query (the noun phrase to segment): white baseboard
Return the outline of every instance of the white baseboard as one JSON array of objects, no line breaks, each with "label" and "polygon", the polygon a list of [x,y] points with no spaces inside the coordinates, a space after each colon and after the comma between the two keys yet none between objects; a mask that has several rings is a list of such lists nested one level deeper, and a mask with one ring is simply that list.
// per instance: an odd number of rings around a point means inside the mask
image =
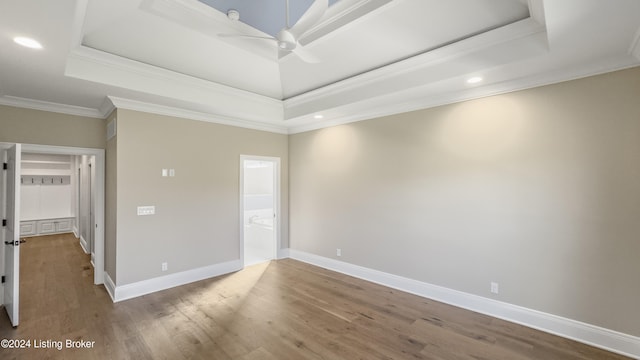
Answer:
[{"label": "white baseboard", "polygon": [[128,284],[118,286],[114,286],[110,278],[105,279],[105,286],[109,292],[109,281],[113,287],[113,293],[112,298],[114,302],[118,302],[151,293],[182,285],[222,275],[241,270],[242,265],[239,259],[227,262],[208,266],[181,272]]},{"label": "white baseboard", "polygon": [[79,241],[82,248],[85,254],[89,254],[88,245],[85,239],[81,236],[80,235]]},{"label": "white baseboard", "polygon": [[76,238],[80,238],[78,228],[75,226],[74,226],[72,231],[73,233]]},{"label": "white baseboard", "polygon": [[104,275],[104,282],[103,284],[106,290],[110,296],[113,302],[115,302],[115,284],[111,278],[110,278],[109,274],[105,272]]},{"label": "white baseboard", "polygon": [[290,258],[396,289],[495,317],[553,334],[634,358],[640,358],[640,338],[630,335],[570,319],[522,307],[435,285],[340,261],[293,249],[289,249],[288,253]]}]

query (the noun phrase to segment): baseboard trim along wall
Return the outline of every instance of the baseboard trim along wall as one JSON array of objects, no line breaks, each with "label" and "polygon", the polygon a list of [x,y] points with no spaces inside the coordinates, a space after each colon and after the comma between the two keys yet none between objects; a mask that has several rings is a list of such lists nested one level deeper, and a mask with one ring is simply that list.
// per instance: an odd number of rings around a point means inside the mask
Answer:
[{"label": "baseboard trim along wall", "polygon": [[604,328],[546,313],[439,286],[332,259],[292,249],[288,250],[290,258],[396,289],[452,305],[512,322],[574,340],[610,351],[635,358],[640,358],[640,338]]},{"label": "baseboard trim along wall", "polygon": [[107,292],[111,298],[114,303],[115,301],[115,284],[108,273],[105,272],[105,276],[103,284]]},{"label": "baseboard trim along wall", "polygon": [[89,254],[88,245],[85,239],[81,236],[80,235],[79,242],[81,247],[85,254]]},{"label": "baseboard trim along wall", "polygon": [[242,269],[242,265],[239,259],[227,262],[208,266],[176,273],[128,284],[117,286],[115,284],[108,274],[105,273],[105,279],[104,286],[114,302],[118,302],[151,293],[186,284],[238,271]]}]

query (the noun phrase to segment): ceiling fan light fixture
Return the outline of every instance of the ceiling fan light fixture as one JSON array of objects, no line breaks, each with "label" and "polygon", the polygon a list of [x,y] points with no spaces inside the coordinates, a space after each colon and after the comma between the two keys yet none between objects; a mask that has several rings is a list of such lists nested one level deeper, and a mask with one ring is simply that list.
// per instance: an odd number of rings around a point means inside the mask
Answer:
[{"label": "ceiling fan light fixture", "polygon": [[[269,37],[240,34],[218,34],[219,37],[229,38],[233,37],[266,40],[274,42],[278,48],[278,59],[282,58],[290,53],[292,53],[305,62],[310,63],[318,63],[321,61],[297,42],[300,37],[315,25],[322,17],[325,13],[328,7],[328,0],[313,0],[313,2],[307,10],[293,26],[289,27],[288,21],[289,9],[289,1],[287,0],[285,8],[287,21],[287,26],[280,30],[275,37]],[[239,20],[239,12],[230,8],[227,13],[228,18],[233,20],[236,16]]]}]

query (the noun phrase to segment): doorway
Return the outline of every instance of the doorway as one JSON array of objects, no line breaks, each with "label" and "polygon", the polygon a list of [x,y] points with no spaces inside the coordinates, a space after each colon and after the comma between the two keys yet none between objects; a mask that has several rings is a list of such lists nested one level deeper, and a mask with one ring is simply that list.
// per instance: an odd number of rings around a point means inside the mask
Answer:
[{"label": "doorway", "polygon": [[240,203],[241,213],[240,219],[242,220],[240,232],[241,236],[241,259],[244,266],[251,265],[275,259],[279,248],[279,217],[280,159],[268,157],[250,156],[241,156],[241,172],[240,181],[241,196]]},{"label": "doorway", "polygon": [[[105,149],[66,147],[45,145],[27,144],[21,144],[21,152],[27,153],[59,155],[82,156],[92,159],[91,176],[92,174],[91,191],[91,207],[93,210],[89,217],[91,218],[92,242],[92,253],[95,254],[94,263],[94,284],[104,284],[104,215],[105,193]],[[5,193],[1,199],[0,208],[4,208],[8,196]],[[7,149],[14,144],[8,143],[0,143],[0,149]],[[0,268],[4,268],[6,264],[0,264]],[[87,201],[87,206],[89,205],[89,201]]]}]

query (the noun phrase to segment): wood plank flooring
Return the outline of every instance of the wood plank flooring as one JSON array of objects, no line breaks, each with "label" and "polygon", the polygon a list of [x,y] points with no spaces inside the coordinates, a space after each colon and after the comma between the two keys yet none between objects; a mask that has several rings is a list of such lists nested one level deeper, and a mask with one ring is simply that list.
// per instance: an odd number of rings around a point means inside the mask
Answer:
[{"label": "wood plank flooring", "polygon": [[[16,329],[11,328],[6,314],[0,315],[0,339],[23,339],[32,341],[31,349],[0,349],[0,359],[239,359],[244,360],[357,359],[508,360],[541,359],[626,359],[621,356],[582,344],[483,315],[453,307],[292,260],[284,260],[252,266],[240,272],[175,288],[114,304],[102,286],[92,286],[93,275],[88,256],[81,251],[77,240],[70,234],[31,238],[21,248],[21,325]],[[67,339],[95,341],[92,349],[58,349],[33,348],[33,341],[66,341]]]}]

